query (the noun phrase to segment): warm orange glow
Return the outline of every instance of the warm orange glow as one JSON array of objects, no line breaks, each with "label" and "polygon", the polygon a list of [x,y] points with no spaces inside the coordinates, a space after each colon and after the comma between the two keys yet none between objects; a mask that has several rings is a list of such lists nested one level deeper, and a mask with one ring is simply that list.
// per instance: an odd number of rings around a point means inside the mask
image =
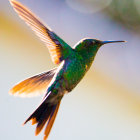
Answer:
[{"label": "warm orange glow", "polygon": [[[23,97],[30,97],[37,96],[43,94],[45,94],[47,87],[55,73],[56,69],[55,69],[51,71],[51,74],[50,72],[46,72],[32,77],[25,80],[14,86],[9,92],[12,96],[13,95]],[[46,77],[48,78],[45,78]]]},{"label": "warm orange glow", "polygon": [[36,118],[32,118],[31,121],[32,121],[32,125],[36,124],[37,122]]}]

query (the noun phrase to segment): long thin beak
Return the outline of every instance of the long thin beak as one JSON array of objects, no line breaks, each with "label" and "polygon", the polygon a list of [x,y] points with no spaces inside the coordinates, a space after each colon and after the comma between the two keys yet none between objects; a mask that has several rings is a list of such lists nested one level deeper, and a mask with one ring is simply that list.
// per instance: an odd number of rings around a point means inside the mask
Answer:
[{"label": "long thin beak", "polygon": [[102,41],[102,44],[113,43],[126,42],[126,41],[119,40],[117,41]]}]

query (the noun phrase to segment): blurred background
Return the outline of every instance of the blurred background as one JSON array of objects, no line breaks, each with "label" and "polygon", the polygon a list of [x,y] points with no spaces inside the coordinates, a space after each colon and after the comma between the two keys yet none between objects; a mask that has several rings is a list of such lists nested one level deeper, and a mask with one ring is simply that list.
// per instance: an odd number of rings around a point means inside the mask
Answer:
[{"label": "blurred background", "polygon": [[[19,0],[35,13],[38,17],[61,37],[70,45],[72,46],[81,39],[86,37],[97,38],[103,40],[126,40],[128,43],[113,44],[109,44],[102,47],[97,54],[96,58],[90,70],[85,77],[74,90],[63,98],[56,120],[48,140],[94,140],[140,140],[140,44],[140,0],[50,0],[41,0],[37,1],[31,0]],[[17,82],[34,75],[48,70],[56,66],[52,62],[46,47],[24,22],[17,15],[11,6],[8,0],[0,0],[0,71],[1,75],[0,82],[1,87],[0,90],[0,118],[1,122],[0,129],[0,139],[8,140],[10,139],[19,140],[39,140],[43,138],[43,131],[39,136],[35,137],[34,134],[35,126],[33,126],[29,123],[23,127],[21,125],[25,120],[39,104],[41,100],[41,97],[33,98],[23,98],[13,97],[8,94],[9,89]]]}]

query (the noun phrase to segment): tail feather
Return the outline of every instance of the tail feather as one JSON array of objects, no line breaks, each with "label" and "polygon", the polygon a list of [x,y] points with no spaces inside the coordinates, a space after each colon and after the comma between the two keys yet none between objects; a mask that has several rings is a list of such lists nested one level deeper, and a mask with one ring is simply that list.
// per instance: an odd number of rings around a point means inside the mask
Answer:
[{"label": "tail feather", "polygon": [[59,108],[60,102],[60,100],[56,105],[52,105],[49,103],[44,102],[47,100],[44,100],[41,104],[30,116],[24,123],[25,125],[28,121],[32,120],[32,125],[37,124],[36,130],[35,131],[35,135],[38,135],[41,131],[45,125],[46,123],[47,125],[45,129],[44,136],[44,140],[46,140],[49,134],[51,129],[54,122]]},{"label": "tail feather", "polygon": [[32,120],[33,125],[37,123],[39,120],[40,116],[43,112],[43,110],[46,106],[46,104],[44,102],[40,105],[39,106],[28,118],[23,124],[24,126],[28,121]]},{"label": "tail feather", "polygon": [[51,106],[51,107],[46,109],[40,117],[40,119],[38,123],[36,128],[35,135],[38,135],[41,131],[48,120],[50,116],[50,115],[53,110],[52,111],[53,106]]},{"label": "tail feather", "polygon": [[46,140],[47,139],[52,127],[56,117],[60,104],[60,102],[59,102],[52,113],[48,121],[48,123],[45,129],[44,133],[45,137],[44,135],[44,140]]}]

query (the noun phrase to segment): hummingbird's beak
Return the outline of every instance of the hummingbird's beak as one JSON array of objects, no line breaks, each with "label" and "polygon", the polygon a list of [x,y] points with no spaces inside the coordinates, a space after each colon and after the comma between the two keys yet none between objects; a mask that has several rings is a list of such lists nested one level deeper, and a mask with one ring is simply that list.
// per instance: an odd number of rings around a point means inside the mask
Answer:
[{"label": "hummingbird's beak", "polygon": [[103,46],[103,44],[112,43],[116,43],[123,42],[127,42],[125,41],[119,40],[117,41],[104,41],[100,42],[102,43]]}]

